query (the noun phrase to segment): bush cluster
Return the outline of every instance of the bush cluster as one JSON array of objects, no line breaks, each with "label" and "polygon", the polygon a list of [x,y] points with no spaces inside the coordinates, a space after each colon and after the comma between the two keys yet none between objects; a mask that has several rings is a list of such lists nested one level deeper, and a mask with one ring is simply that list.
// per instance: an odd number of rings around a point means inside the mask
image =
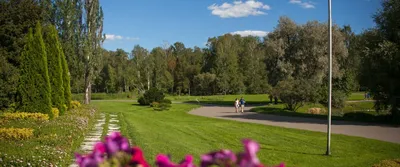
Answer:
[{"label": "bush cluster", "polygon": [[60,113],[58,109],[59,108],[52,108],[52,110],[51,110],[53,115],[53,119],[58,117]]},{"label": "bush cluster", "polygon": [[74,101],[76,100],[72,101],[71,100],[70,105],[71,109],[75,109],[80,107],[81,105],[82,104],[78,101]]},{"label": "bush cluster", "polygon": [[0,139],[13,139],[20,140],[27,139],[33,136],[33,129],[29,128],[0,128]]},{"label": "bush cluster", "polygon": [[164,99],[165,97],[162,91],[159,90],[155,88],[151,88],[151,89],[145,92],[143,96],[138,99],[138,103],[141,105],[149,105],[155,110],[161,111],[162,110],[166,110],[171,107],[171,100],[167,99]]},{"label": "bush cluster", "polygon": [[144,95],[138,99],[138,103],[141,105],[149,105],[154,102],[161,102],[165,97],[162,91],[161,91],[156,88],[152,88],[150,89],[144,93]]},{"label": "bush cluster", "polygon": [[3,113],[2,117],[7,120],[24,120],[29,119],[39,121],[44,121],[49,120],[49,116],[47,114],[39,113],[35,113],[21,112],[18,112],[14,113]]}]

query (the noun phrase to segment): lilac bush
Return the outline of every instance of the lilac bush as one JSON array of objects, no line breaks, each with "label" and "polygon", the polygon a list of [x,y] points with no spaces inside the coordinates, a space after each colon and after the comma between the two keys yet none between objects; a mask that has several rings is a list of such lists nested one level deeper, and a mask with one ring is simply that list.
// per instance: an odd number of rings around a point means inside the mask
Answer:
[{"label": "lilac bush", "polygon": [[[96,143],[92,152],[86,155],[76,154],[76,163],[81,167],[109,167],[113,166],[134,167],[150,167],[144,157],[142,150],[138,147],[131,147],[127,138],[123,137],[119,132],[115,132],[106,137],[104,142],[100,142]],[[201,156],[201,160],[200,167],[218,166],[225,167],[267,167],[258,160],[257,153],[259,151],[260,147],[258,143],[250,139],[244,139],[242,142],[244,146],[244,151],[236,154],[230,150],[225,149],[205,154]],[[158,167],[197,167],[194,163],[194,159],[192,155],[187,155],[181,162],[177,163],[172,162],[169,156],[162,154],[157,155],[155,165]],[[283,163],[275,167],[286,167]]]}]

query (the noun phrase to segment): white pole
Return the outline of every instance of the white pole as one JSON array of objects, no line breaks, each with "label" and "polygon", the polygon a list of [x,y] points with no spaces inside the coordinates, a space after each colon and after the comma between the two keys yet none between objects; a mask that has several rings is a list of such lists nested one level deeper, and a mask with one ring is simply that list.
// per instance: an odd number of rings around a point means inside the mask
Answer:
[{"label": "white pole", "polygon": [[330,150],[331,134],[331,113],[332,95],[332,24],[331,5],[331,0],[328,0],[328,7],[329,17],[328,21],[329,31],[329,85],[328,104],[328,114],[327,139],[327,146],[326,155],[330,155],[331,154]]}]

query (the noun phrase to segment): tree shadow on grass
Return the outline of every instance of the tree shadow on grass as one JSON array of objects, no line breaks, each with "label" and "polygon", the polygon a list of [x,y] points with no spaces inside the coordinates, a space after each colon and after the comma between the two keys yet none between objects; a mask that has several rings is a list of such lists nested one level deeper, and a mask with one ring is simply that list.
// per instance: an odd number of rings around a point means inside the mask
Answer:
[{"label": "tree shadow on grass", "polygon": [[[318,115],[305,113],[288,111],[280,108],[258,107],[260,108],[254,108],[250,110],[246,110],[246,112],[257,112],[263,114],[251,114],[229,115],[224,115],[221,117],[236,118],[248,119],[259,120],[265,120],[277,122],[302,123],[327,124],[327,115]],[[342,116],[332,116],[332,125],[352,125],[371,126],[394,127],[400,127],[400,125],[394,123],[390,121],[392,119],[386,115],[373,115],[361,112],[353,112],[351,113],[347,113]],[[301,119],[298,118],[301,117]]]},{"label": "tree shadow on grass", "polygon": [[303,152],[295,151],[287,150],[272,148],[266,148],[260,147],[261,150],[275,151],[279,152],[288,153],[297,154],[304,155],[319,156],[324,156],[326,155],[322,153],[320,154],[313,153]]}]

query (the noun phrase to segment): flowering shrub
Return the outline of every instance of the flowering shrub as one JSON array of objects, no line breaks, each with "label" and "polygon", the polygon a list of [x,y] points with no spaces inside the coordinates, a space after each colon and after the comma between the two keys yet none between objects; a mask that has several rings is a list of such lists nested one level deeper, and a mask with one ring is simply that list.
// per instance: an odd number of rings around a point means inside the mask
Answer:
[{"label": "flowering shrub", "polygon": [[155,107],[155,108],[159,107],[160,103],[158,102],[152,102],[150,105],[150,107]]},{"label": "flowering shrub", "polygon": [[53,118],[57,118],[59,115],[59,110],[56,108],[52,108],[51,113],[52,111],[53,117]]},{"label": "flowering shrub", "polygon": [[33,136],[33,129],[29,128],[0,128],[0,139],[15,139],[20,140],[29,138]]},{"label": "flowering shrub", "polygon": [[[81,167],[102,167],[121,166],[150,167],[144,157],[142,150],[138,147],[131,147],[129,144],[128,139],[124,138],[119,132],[115,132],[106,137],[104,142],[100,142],[95,144],[93,152],[85,155],[76,154],[76,163]],[[267,167],[258,160],[256,153],[259,151],[259,144],[252,140],[246,138],[243,142],[244,146],[244,151],[236,154],[229,150],[222,150],[202,155],[200,167],[218,166],[229,167]],[[175,163],[170,160],[169,156],[162,154],[157,155],[155,165],[159,167],[196,167],[193,163],[193,155],[188,155],[179,163]],[[283,163],[276,167],[285,167]]]},{"label": "flowering shrub", "polygon": [[74,101],[76,100],[70,102],[71,109],[75,109],[80,107],[81,105],[79,101]]},{"label": "flowering shrub", "polygon": [[29,119],[40,121],[44,121],[49,120],[49,116],[47,114],[39,113],[35,113],[21,112],[17,112],[15,113],[5,113],[1,116],[5,119],[8,120],[13,120],[18,119],[22,120]]}]

